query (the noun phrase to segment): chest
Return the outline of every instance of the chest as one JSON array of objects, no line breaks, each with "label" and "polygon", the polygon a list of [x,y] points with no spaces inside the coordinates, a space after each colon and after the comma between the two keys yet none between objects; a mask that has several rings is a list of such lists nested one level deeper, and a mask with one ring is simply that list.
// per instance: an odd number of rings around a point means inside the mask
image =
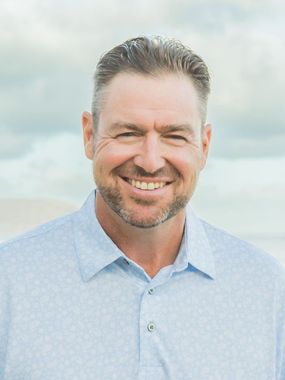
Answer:
[{"label": "chest", "polygon": [[263,379],[274,378],[274,328],[271,305],[263,300],[256,300],[256,292],[240,293],[237,289],[221,287],[204,278],[182,276],[159,286],[132,280],[119,272],[99,276],[88,283],[83,284],[72,281],[57,281],[48,287],[26,288],[12,294],[10,314],[7,324],[9,331],[5,355],[5,380],[43,380],[52,379],[56,380],[123,379],[129,380],[140,379],[173,379],[178,380],[199,379]]}]

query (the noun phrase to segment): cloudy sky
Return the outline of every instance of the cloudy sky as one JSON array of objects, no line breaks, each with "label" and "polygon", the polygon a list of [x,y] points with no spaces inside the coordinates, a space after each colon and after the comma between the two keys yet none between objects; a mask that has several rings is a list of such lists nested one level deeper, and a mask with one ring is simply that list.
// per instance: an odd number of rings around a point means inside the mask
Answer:
[{"label": "cloudy sky", "polygon": [[120,0],[76,0],[24,0],[0,0],[0,198],[44,198],[62,200],[80,205],[93,186],[90,164],[83,155],[80,121],[82,110],[90,110],[93,71],[99,57],[110,48],[128,38],[142,34],[158,34],[178,38],[202,56],[209,66],[212,78],[212,90],[208,118],[215,128],[209,163],[202,176],[193,203],[195,210],[204,218],[231,232],[242,236],[278,253],[285,260],[285,121],[284,115],[285,61],[285,7],[284,2],[271,0],[226,0],[222,1],[204,0]]}]

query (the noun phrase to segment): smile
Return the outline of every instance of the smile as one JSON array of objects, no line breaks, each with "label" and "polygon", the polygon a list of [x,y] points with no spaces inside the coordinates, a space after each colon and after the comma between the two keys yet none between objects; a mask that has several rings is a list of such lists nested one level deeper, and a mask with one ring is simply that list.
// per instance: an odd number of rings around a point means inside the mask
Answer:
[{"label": "smile", "polygon": [[126,181],[131,185],[136,188],[143,190],[155,190],[159,188],[162,188],[167,185],[167,182],[148,182],[135,180],[133,179],[125,178]]}]

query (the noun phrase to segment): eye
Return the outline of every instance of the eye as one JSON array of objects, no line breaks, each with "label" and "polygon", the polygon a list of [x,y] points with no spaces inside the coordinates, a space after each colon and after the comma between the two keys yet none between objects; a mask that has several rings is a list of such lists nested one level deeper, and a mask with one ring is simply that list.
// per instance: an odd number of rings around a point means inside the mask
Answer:
[{"label": "eye", "polygon": [[127,137],[132,137],[138,135],[134,132],[125,132],[120,134],[119,134],[115,137],[120,137],[118,138],[122,137],[125,138],[123,137],[129,138]]},{"label": "eye", "polygon": [[115,137],[117,141],[124,143],[134,143],[138,141],[140,139],[141,135],[139,132],[133,131],[126,131],[128,132],[123,132],[116,135]]},{"label": "eye", "polygon": [[174,134],[170,134],[172,135],[166,135],[163,137],[174,144],[178,145],[182,145],[188,141],[186,137],[182,135]]},{"label": "eye", "polygon": [[187,141],[187,140],[184,136],[178,135],[170,135],[166,137],[171,138],[177,140],[182,140]]}]

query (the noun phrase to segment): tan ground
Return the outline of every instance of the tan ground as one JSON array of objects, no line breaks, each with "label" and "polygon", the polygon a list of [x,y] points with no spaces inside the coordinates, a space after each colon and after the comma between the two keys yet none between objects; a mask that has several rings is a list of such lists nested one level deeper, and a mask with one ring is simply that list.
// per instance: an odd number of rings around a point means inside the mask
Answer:
[{"label": "tan ground", "polygon": [[28,230],[38,225],[62,215],[69,213],[76,210],[77,206],[57,200],[45,200],[37,199],[39,200],[19,199],[0,199],[0,241]]}]

